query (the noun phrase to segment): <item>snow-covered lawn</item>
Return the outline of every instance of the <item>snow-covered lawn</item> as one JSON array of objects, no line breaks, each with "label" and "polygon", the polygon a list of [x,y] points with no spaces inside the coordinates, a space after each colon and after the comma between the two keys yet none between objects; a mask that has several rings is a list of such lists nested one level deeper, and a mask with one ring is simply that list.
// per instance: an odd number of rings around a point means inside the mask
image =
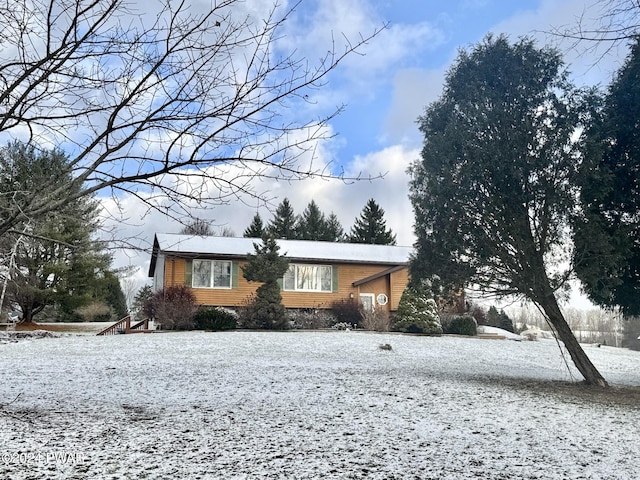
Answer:
[{"label": "snow-covered lawn", "polygon": [[[0,345],[0,478],[5,479],[325,479],[640,479],[640,353],[606,347],[584,346],[592,359],[616,389],[606,392],[569,384],[580,376],[568,372],[555,341],[524,342],[346,332],[194,332],[123,335],[107,337],[73,336],[34,339]],[[393,347],[390,352],[377,347],[387,342]]]}]

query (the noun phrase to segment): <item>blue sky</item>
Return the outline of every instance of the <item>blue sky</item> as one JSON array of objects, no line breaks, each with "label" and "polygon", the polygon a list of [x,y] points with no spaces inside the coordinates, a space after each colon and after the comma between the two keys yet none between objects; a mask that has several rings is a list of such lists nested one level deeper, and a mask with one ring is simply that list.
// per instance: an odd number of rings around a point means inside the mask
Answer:
[{"label": "blue sky", "polygon": [[[513,38],[526,35],[536,38],[540,44],[558,43],[576,83],[583,85],[607,84],[624,56],[624,48],[595,63],[597,52],[587,52],[585,48],[573,49],[571,45],[545,33],[554,28],[574,25],[582,15],[585,22],[598,22],[596,12],[590,7],[596,0],[303,0],[297,11],[286,20],[278,46],[283,51],[292,50],[314,61],[325,53],[332,39],[357,39],[359,34],[367,35],[387,22],[389,26],[364,48],[361,55],[352,55],[331,74],[326,85],[311,93],[307,110],[295,111],[296,115],[315,115],[345,104],[345,111],[328,125],[329,130],[335,137],[319,145],[316,154],[319,162],[344,169],[347,175],[385,175],[382,179],[354,183],[313,179],[297,183],[262,181],[260,187],[277,203],[287,196],[298,214],[313,199],[326,214],[336,213],[347,232],[369,198],[374,198],[386,212],[387,223],[397,235],[399,244],[413,244],[413,216],[407,196],[407,166],[419,156],[421,140],[416,121],[426,106],[441,94],[444,76],[460,48],[466,48],[481,40],[489,32],[506,34]],[[122,197],[121,204],[127,219],[111,223],[118,228],[117,237],[138,237],[144,246],[150,246],[155,232],[173,233],[181,230],[182,225],[150,212],[133,198]],[[267,223],[271,217],[272,211],[239,202],[195,213],[199,218],[209,221],[217,231],[226,227],[240,237],[257,211]],[[140,266],[136,281],[144,281],[148,267],[149,254],[130,251],[116,254],[117,266],[129,264]],[[248,0],[244,8],[264,7],[264,0]],[[109,199],[104,199],[107,210],[116,211]],[[200,0],[193,0],[195,8]]]}]

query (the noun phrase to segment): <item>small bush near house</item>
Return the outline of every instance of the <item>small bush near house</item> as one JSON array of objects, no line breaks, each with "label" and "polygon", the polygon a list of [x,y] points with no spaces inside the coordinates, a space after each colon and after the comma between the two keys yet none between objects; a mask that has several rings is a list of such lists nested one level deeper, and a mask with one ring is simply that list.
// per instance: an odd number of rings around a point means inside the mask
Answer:
[{"label": "small bush near house", "polygon": [[292,328],[299,329],[323,329],[328,328],[336,322],[332,312],[325,309],[297,309],[295,310],[289,310],[288,313]]},{"label": "small bush near house", "polygon": [[454,315],[449,318],[447,322],[443,325],[444,333],[462,335],[473,336],[477,335],[477,325],[475,319],[469,315]]},{"label": "small bush near house", "polygon": [[392,327],[393,330],[407,333],[419,333],[435,335],[442,334],[442,326],[438,315],[436,302],[432,298],[428,298],[426,293],[422,293],[411,287],[407,287],[402,294],[394,320]]},{"label": "small bush near house", "polygon": [[388,311],[378,308],[371,310],[364,310],[362,320],[360,325],[363,329],[372,331],[385,332],[390,330],[390,317]]},{"label": "small bush near house", "polygon": [[363,319],[364,313],[362,304],[354,298],[338,300],[332,303],[331,308],[334,319],[336,324],[348,324],[355,328],[359,327]]},{"label": "small bush near house", "polygon": [[156,292],[145,302],[143,310],[144,314],[149,318],[151,318],[160,325],[162,329],[169,330],[191,330],[195,327],[194,317],[198,309],[195,297],[191,289],[185,286],[172,286]]},{"label": "small bush near house", "polygon": [[214,307],[200,307],[196,313],[194,318],[195,328],[204,330],[215,331],[231,330],[236,328],[237,324],[237,315],[227,310]]}]

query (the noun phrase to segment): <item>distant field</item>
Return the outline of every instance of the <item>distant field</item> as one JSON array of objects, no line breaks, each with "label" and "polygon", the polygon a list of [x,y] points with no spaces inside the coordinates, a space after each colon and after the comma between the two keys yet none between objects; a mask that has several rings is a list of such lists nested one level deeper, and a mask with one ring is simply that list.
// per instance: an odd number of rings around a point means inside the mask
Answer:
[{"label": "distant field", "polygon": [[[51,323],[36,323],[30,324],[18,324],[16,328],[19,331],[26,331],[40,329],[51,331],[66,333],[85,334],[96,334],[105,328],[113,324],[115,322],[85,322],[63,323],[59,322]],[[0,327],[0,331],[5,330],[7,325],[3,323]]]},{"label": "distant field", "polygon": [[[137,479],[627,479],[640,478],[638,430],[640,423],[640,352],[585,345],[589,356],[615,388],[610,390],[590,389],[578,384],[576,371],[568,371],[554,341],[524,342],[346,332],[189,332],[110,336],[73,335],[0,344],[0,478]],[[378,347],[389,343],[390,351]]]}]

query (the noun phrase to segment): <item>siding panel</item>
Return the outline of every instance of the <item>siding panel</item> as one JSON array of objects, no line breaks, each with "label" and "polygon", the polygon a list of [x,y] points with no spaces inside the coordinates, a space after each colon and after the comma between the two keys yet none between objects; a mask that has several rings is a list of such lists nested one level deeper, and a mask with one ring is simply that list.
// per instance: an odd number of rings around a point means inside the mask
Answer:
[{"label": "siding panel", "polygon": [[[352,283],[384,271],[389,268],[388,265],[334,264],[334,273],[338,283],[333,285],[333,292],[300,292],[282,291],[283,304],[288,308],[330,308],[333,301],[348,298],[352,293],[356,299],[360,293],[385,294],[390,298],[386,308],[393,310],[397,309],[399,298],[406,285],[408,277],[406,268],[374,280],[358,287],[353,287]],[[242,266],[247,262],[243,260],[234,260],[234,271],[238,266],[237,283],[234,275],[233,289],[194,288],[194,293],[199,304],[216,306],[235,307],[242,305],[256,290],[259,284],[254,282],[248,282],[242,274]],[[183,258],[169,257],[166,262],[164,276],[165,286],[184,284],[189,261]]]}]

